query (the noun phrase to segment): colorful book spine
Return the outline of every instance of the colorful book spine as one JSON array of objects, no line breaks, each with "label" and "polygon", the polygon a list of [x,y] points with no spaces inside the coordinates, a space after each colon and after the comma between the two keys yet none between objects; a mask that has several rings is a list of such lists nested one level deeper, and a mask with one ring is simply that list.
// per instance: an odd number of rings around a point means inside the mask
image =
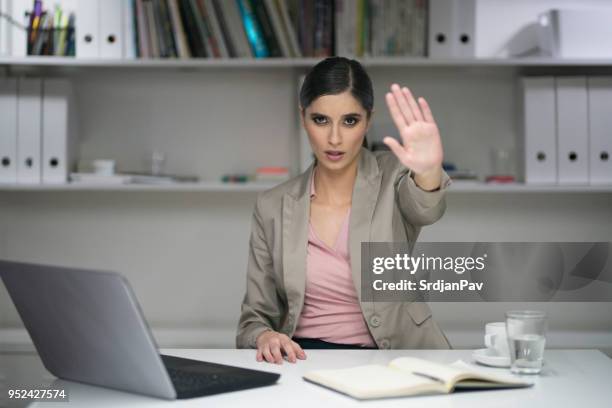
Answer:
[{"label": "colorful book spine", "polygon": [[237,0],[247,38],[250,44],[256,58],[264,58],[270,55],[266,44],[264,40],[261,28],[260,28],[256,17],[249,0]]}]

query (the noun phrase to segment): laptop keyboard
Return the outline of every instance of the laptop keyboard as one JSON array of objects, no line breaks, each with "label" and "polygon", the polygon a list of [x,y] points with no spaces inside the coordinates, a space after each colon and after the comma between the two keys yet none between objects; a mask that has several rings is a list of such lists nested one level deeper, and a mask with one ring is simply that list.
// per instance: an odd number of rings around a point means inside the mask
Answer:
[{"label": "laptop keyboard", "polygon": [[200,361],[165,355],[160,355],[179,399],[209,395],[270,385],[276,382],[280,375],[273,373]]},{"label": "laptop keyboard", "polygon": [[194,373],[178,369],[166,367],[172,382],[178,394],[179,393],[194,390],[203,390],[207,389],[214,390],[227,387],[241,383],[241,379],[233,376],[214,374],[216,373]]}]

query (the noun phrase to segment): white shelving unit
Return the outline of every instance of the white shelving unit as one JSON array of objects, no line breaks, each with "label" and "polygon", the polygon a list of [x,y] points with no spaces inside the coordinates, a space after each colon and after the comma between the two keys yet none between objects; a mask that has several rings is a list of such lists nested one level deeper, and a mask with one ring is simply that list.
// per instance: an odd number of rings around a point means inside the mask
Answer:
[{"label": "white shelving unit", "polygon": [[[63,75],[95,75],[98,70],[107,74],[115,70],[124,72],[155,71],[163,71],[165,76],[179,75],[183,72],[203,71],[202,76],[208,69],[237,70],[293,70],[304,71],[321,60],[317,58],[266,58],[262,59],[246,58],[218,59],[140,59],[124,60],[102,59],[82,59],[70,57],[57,57],[37,56],[17,58],[0,56],[0,74],[3,68],[9,75],[19,75],[32,72],[36,75],[53,75],[59,71]],[[511,70],[515,76],[524,72],[565,73],[606,73],[612,75],[612,59],[574,59],[562,60],[547,58],[512,58],[508,59],[494,58],[483,59],[455,58],[436,59],[408,57],[379,57],[375,58],[357,58],[366,68],[379,69],[419,69],[436,68],[450,72],[456,69],[482,71],[492,73],[502,70]],[[214,181],[204,181],[196,183],[184,183],[157,185],[134,184],[120,185],[95,184],[91,185],[80,184],[47,185],[43,184],[25,185],[0,185],[0,192],[42,191],[47,192],[99,191],[110,192],[261,192],[273,186],[267,183],[225,183]],[[612,193],[612,185],[604,186],[578,185],[526,185],[521,183],[501,184],[456,181],[448,192],[453,193]]]}]

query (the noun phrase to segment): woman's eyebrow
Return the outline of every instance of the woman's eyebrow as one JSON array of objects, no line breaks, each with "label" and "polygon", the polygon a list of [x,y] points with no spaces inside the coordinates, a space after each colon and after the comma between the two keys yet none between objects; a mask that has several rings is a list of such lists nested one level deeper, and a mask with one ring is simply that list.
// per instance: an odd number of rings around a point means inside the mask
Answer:
[{"label": "woman's eyebrow", "polygon": [[[359,117],[363,116],[359,113],[355,112],[351,113],[348,113],[341,116],[345,117],[349,117],[347,116],[355,117]],[[321,113],[315,112],[313,112],[309,115],[314,116],[320,116],[327,117],[327,115]]]}]

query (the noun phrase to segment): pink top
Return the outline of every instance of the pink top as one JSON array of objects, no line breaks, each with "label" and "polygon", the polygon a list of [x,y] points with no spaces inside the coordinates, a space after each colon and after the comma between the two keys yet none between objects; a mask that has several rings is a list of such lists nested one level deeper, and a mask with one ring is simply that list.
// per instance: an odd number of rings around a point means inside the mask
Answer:
[{"label": "pink top", "polygon": [[[327,342],[375,347],[375,343],[369,332],[361,311],[352,277],[348,247],[350,207],[346,215],[338,237],[333,248],[318,238],[310,221],[309,228],[306,268],[306,283],[304,305],[294,335],[296,337],[320,339]],[[315,195],[314,178],[313,174],[311,185],[311,201]]]}]

